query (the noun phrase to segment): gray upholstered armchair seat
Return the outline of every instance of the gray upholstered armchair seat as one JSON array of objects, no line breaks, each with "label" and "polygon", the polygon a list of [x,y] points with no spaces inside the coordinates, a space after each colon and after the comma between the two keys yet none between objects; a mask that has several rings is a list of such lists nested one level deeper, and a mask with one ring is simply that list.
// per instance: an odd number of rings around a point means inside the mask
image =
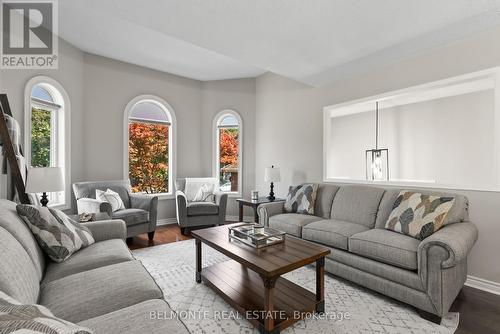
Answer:
[{"label": "gray upholstered armchair seat", "polygon": [[[115,181],[79,182],[73,184],[73,190],[77,203],[78,213],[88,213],[107,212],[110,217],[114,219],[121,219],[126,223],[127,229],[127,237],[132,237],[147,232],[150,240],[153,240],[157,222],[157,213],[158,197],[146,194],[140,194],[132,193],[129,180],[117,180]],[[124,204],[125,209],[113,212],[109,203],[98,200],[95,195],[96,189],[104,191],[110,189],[118,193]]]},{"label": "gray upholstered armchair seat", "polygon": [[214,203],[210,202],[192,202],[187,204],[187,215],[190,216],[216,215],[218,215],[219,209],[218,205]]},{"label": "gray upholstered armchair seat", "polygon": [[146,221],[149,221],[149,212],[145,210],[141,209],[130,208],[128,209],[120,210],[112,213],[112,218],[115,219],[120,219],[124,221],[125,221],[126,225],[129,226],[135,225],[137,224],[141,224]]},{"label": "gray upholstered armchair seat", "polygon": [[181,229],[181,233],[185,234],[186,230],[192,227],[205,226],[213,226],[225,223],[227,201],[228,195],[220,192],[213,195],[213,201],[209,200],[200,202],[201,201],[189,201],[185,192],[186,184],[186,178],[176,179],[176,212],[177,222]]}]

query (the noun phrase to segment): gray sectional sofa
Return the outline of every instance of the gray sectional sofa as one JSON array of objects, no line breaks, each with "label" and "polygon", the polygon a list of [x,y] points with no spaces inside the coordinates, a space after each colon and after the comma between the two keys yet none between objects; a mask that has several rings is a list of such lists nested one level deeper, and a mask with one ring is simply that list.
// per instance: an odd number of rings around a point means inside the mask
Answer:
[{"label": "gray sectional sofa", "polygon": [[[456,194],[446,194],[455,198],[455,202],[444,223],[450,223],[422,241],[384,228],[400,189],[354,185],[332,184],[319,184],[315,207],[315,216],[283,212],[283,201],[259,206],[259,216],[262,223],[297,237],[325,245],[332,249],[326,260],[325,267],[328,272],[416,307],[424,317],[436,322],[449,311],[450,306],[463,286],[467,276],[467,256],[477,239],[478,233],[474,224],[469,221],[467,197]],[[425,194],[430,192],[415,190]]]},{"label": "gray sectional sofa", "polygon": [[[15,203],[5,200],[0,200],[0,290],[20,302],[28,304],[40,304],[46,306],[55,316],[91,329],[96,333],[110,334],[141,333],[188,333],[183,324],[175,318],[169,320],[170,309],[156,283],[140,262],[135,260],[124,242],[127,233],[124,221],[120,220],[99,221],[85,224],[93,233],[96,243],[79,251],[62,263],[52,262],[46,258],[29,229],[17,214]],[[164,312],[161,320],[150,318],[150,312]]]}]

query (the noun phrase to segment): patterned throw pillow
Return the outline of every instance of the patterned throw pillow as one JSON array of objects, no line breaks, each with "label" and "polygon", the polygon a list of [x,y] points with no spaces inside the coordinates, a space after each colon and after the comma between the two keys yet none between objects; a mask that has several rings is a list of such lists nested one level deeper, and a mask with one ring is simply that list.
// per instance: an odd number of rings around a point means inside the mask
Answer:
[{"label": "patterned throw pillow", "polygon": [[4,293],[0,291],[0,333],[26,333],[35,334],[39,333],[56,334],[92,334],[91,330],[79,326],[56,317],[44,306],[34,304],[32,305],[28,304],[24,305],[18,302]]},{"label": "patterned throw pillow", "polygon": [[215,201],[214,188],[215,188],[213,184],[203,184],[199,189],[196,194],[193,200],[195,202],[203,202],[208,201],[213,202]]},{"label": "patterned throw pillow", "polygon": [[395,202],[391,213],[384,228],[422,240],[436,232],[443,226],[446,218],[455,201],[454,197],[450,197],[426,195],[420,193],[408,191],[401,191],[398,196]]},{"label": "patterned throw pillow", "polygon": [[16,206],[17,212],[30,228],[40,246],[51,259],[56,262],[62,262],[68,258],[75,252],[94,243],[94,239],[89,229],[72,220],[60,210],[44,207],[20,204]]},{"label": "patterned throw pillow", "polygon": [[285,202],[284,207],[285,212],[292,213],[297,213],[314,215],[314,210],[318,185],[316,184],[304,184],[294,187],[290,187],[288,195]]},{"label": "patterned throw pillow", "polygon": [[111,189],[107,189],[106,191],[101,191],[103,190],[96,189],[96,199],[101,200],[101,201],[110,203],[113,212],[125,209],[124,203],[123,202],[120,196],[117,192],[112,191]]}]

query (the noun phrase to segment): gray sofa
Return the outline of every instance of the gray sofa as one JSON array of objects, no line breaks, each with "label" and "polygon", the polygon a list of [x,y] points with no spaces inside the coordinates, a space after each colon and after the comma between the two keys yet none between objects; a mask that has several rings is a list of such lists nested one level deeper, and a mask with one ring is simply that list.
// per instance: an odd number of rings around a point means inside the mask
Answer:
[{"label": "gray sofa", "polygon": [[[135,260],[125,244],[126,230],[125,223],[120,220],[99,221],[85,224],[93,233],[96,243],[79,251],[62,263],[54,263],[47,259],[23,220],[17,215],[15,203],[5,200],[0,200],[0,263],[2,264],[0,272],[0,290],[20,302],[31,304],[36,303],[46,306],[56,316],[91,329],[97,334],[152,333],[189,333],[178,319],[165,319],[170,313],[170,308],[163,298],[162,292],[140,262]],[[151,319],[150,312],[166,312],[161,320]]]},{"label": "gray sofa", "polygon": [[225,223],[227,202],[228,195],[223,193],[215,193],[215,201],[194,202],[188,200],[186,194],[184,193],[186,182],[186,178],[180,178],[175,181],[176,191],[175,195],[176,199],[176,210],[177,222],[181,230],[181,234],[185,234],[188,229],[193,227],[210,226],[214,226]]},{"label": "gray sofa", "polygon": [[[456,194],[446,194],[455,197],[455,202],[446,219],[451,223],[422,241],[384,228],[400,189],[388,189],[367,186],[332,184],[319,184],[314,216],[283,212],[283,202],[264,204],[259,207],[259,215],[262,223],[301,238],[331,247],[331,253],[326,260],[325,267],[328,272],[416,307],[424,317],[436,322],[449,311],[450,306],[463,286],[467,276],[467,256],[477,239],[478,232],[474,224],[469,221],[467,197]],[[422,193],[430,193],[421,190],[417,190]]]},{"label": "gray sofa", "polygon": [[[158,197],[146,194],[132,193],[129,180],[118,180],[114,181],[78,182],[73,184],[73,190],[77,203],[78,213],[86,213],[107,212],[112,219],[120,219],[126,222],[127,229],[127,238],[135,236],[144,233],[148,233],[149,240],[153,240],[157,222],[157,215]],[[112,212],[110,203],[97,200],[95,194],[96,189],[106,191],[108,188],[118,193],[125,206],[125,210],[121,210]]]}]

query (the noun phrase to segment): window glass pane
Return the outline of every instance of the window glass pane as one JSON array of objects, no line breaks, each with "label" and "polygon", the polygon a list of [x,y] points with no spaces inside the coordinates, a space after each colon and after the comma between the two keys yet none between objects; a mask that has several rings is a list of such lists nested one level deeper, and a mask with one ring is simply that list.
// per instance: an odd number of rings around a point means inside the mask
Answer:
[{"label": "window glass pane", "polygon": [[239,137],[239,130],[236,126],[235,128],[222,128],[218,129],[219,133],[219,164],[220,168],[219,172],[220,186],[220,191],[238,191],[238,181],[239,163],[238,159]]},{"label": "window glass pane", "polygon": [[51,124],[52,112],[45,110],[32,107],[31,124],[31,166],[36,167],[49,167],[51,160],[51,137],[52,133]]},{"label": "window glass pane", "polygon": [[168,166],[169,162],[168,151],[169,126],[164,124],[139,122],[130,121],[129,126],[129,177],[131,181],[133,192],[160,193],[165,193],[169,191],[168,186]]},{"label": "window glass pane", "polygon": [[143,101],[135,105],[131,111],[130,117],[136,119],[144,121],[157,122],[171,122],[167,114],[160,106],[153,102]]},{"label": "window glass pane", "polygon": [[219,126],[227,127],[228,126],[238,127],[238,125],[239,125],[237,120],[234,116],[230,115],[226,115],[219,123]]},{"label": "window glass pane", "polygon": [[53,100],[53,98],[49,92],[44,88],[39,85],[37,85],[33,87],[31,94],[31,96],[39,99],[51,102],[55,102]]}]

